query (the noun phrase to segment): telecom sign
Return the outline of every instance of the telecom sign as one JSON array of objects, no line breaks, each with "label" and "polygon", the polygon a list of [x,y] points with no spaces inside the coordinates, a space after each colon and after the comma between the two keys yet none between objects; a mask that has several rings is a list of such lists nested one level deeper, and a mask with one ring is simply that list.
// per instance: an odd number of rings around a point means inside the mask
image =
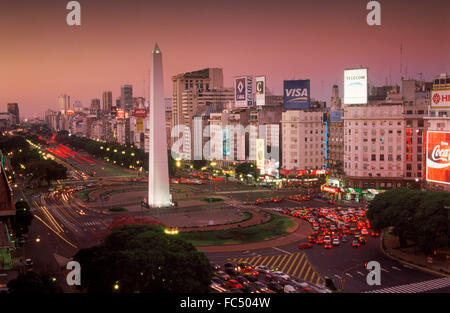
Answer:
[{"label": "telecom sign", "polygon": [[450,89],[445,89],[447,90],[432,90],[431,93],[431,108],[434,109],[445,109],[450,108]]},{"label": "telecom sign", "polygon": [[450,184],[450,132],[438,131],[427,131],[426,156],[426,180],[428,181],[447,184]]},{"label": "telecom sign", "polygon": [[310,80],[285,80],[284,83],[284,109],[310,109]]},{"label": "telecom sign", "polygon": [[236,107],[243,107],[252,106],[253,98],[253,91],[252,86],[253,80],[252,82],[252,77],[248,76],[244,76],[246,77],[239,77],[235,79],[235,101]]},{"label": "telecom sign", "polygon": [[264,106],[265,104],[265,76],[259,76],[261,77],[256,77],[256,105]]},{"label": "telecom sign", "polygon": [[367,104],[367,100],[368,96],[367,95],[368,91],[367,82],[367,69],[354,69],[350,70],[344,70],[344,104]]}]

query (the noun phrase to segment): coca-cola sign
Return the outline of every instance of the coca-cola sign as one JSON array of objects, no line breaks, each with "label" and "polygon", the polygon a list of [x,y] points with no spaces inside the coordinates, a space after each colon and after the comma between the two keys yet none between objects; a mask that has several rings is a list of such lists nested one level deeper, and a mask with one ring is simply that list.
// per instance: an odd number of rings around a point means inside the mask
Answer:
[{"label": "coca-cola sign", "polygon": [[450,132],[428,131],[427,133],[426,170],[426,177],[427,181],[437,182],[441,183],[450,184],[450,144],[449,146],[450,138]]}]

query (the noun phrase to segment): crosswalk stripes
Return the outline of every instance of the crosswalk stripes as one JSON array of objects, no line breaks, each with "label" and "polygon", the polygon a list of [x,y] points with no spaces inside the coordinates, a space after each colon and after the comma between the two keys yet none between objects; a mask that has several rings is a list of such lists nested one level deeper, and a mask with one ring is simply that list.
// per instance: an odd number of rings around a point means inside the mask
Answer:
[{"label": "crosswalk stripes", "polygon": [[416,283],[412,283],[398,286],[368,291],[365,293],[419,293],[442,288],[450,287],[450,280],[449,276],[444,278],[440,278]]},{"label": "crosswalk stripes", "polygon": [[312,267],[305,253],[303,252],[297,252],[297,253],[273,255],[250,257],[236,258],[230,259],[234,262],[239,263],[243,262],[248,263],[254,266],[262,265],[271,268],[277,268],[281,271],[294,278],[309,282],[316,285],[320,284],[324,285],[324,280]]}]

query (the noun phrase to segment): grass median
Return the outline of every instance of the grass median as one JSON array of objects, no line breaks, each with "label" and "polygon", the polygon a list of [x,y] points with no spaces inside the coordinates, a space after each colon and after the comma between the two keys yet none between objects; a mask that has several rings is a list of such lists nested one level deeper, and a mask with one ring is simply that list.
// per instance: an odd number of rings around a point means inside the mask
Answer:
[{"label": "grass median", "polygon": [[296,222],[287,217],[275,214],[272,214],[271,219],[266,223],[245,227],[238,227],[229,229],[210,231],[202,231],[180,232],[179,237],[197,246],[221,245],[253,243],[276,238],[289,233],[287,230],[295,225]]}]

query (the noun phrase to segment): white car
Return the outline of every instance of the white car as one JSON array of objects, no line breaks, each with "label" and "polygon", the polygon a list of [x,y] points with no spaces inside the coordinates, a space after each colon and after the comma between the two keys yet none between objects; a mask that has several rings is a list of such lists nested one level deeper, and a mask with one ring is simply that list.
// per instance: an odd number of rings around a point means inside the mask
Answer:
[{"label": "white car", "polygon": [[363,235],[367,235],[368,234],[368,230],[365,228],[364,227],[361,231],[362,236]]},{"label": "white car", "polygon": [[268,267],[261,265],[259,265],[255,267],[255,269],[257,272],[261,272],[265,274],[270,272],[270,269]]},{"label": "white car", "polygon": [[275,274],[279,276],[285,280],[289,280],[290,278],[290,276],[286,274],[281,271],[274,271],[273,274]]},{"label": "white car", "polygon": [[333,239],[332,244],[335,245],[340,245],[340,242],[338,238],[334,238],[336,239]]},{"label": "white car", "polygon": [[296,289],[293,286],[289,285],[285,285],[284,288],[284,293],[296,293]]}]

